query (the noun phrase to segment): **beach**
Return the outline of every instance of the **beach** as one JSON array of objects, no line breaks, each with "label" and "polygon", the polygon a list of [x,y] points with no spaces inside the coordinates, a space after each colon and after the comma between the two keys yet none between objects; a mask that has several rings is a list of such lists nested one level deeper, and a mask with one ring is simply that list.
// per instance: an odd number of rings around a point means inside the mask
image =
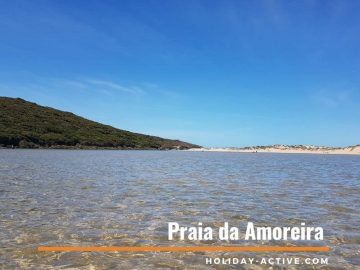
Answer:
[{"label": "beach", "polygon": [[259,146],[240,148],[231,147],[197,148],[192,148],[186,151],[214,152],[228,152],[251,153],[273,153],[296,154],[329,154],[350,155],[360,155],[360,145],[355,146],[351,146],[342,148],[320,147],[312,146],[303,146],[291,147],[283,145],[278,146]]}]

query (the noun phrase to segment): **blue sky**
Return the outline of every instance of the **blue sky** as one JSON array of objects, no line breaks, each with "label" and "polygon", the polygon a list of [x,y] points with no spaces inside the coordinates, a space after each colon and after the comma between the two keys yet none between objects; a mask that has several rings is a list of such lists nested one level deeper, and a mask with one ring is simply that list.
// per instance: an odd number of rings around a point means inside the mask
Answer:
[{"label": "blue sky", "polygon": [[87,118],[128,130],[183,140],[206,146],[238,146],[278,144],[310,144],[340,146],[360,144],[360,1],[194,1],[37,1],[0,1],[0,95],[23,98],[41,104],[72,112]]}]

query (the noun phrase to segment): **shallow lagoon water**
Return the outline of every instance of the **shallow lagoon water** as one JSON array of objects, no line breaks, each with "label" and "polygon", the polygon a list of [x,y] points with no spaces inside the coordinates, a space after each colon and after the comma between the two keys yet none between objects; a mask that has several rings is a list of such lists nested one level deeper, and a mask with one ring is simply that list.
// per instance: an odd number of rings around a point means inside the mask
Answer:
[{"label": "shallow lagoon water", "polygon": [[[168,151],[15,150],[0,150],[0,269],[7,269],[243,269],[241,265],[205,265],[205,257],[266,257],[270,256],[317,257],[329,257],[329,266],[279,266],[272,269],[359,269],[360,261],[360,156],[320,155],[303,154],[225,153]],[[268,241],[235,241],[228,243],[218,241],[170,242],[167,238],[167,224],[170,220],[185,225],[195,225],[202,221],[206,226],[219,227],[225,221],[244,230],[247,222],[251,221],[260,226],[300,226],[301,221],[310,226],[323,226],[325,240],[320,243]],[[263,244],[276,245],[312,244],[329,245],[333,250],[329,253],[298,253],[294,254],[202,252],[156,253],[145,252],[133,253],[116,252],[108,253],[52,253],[40,253],[35,250],[40,245],[169,245],[174,244],[218,245],[222,244],[257,245]]]}]

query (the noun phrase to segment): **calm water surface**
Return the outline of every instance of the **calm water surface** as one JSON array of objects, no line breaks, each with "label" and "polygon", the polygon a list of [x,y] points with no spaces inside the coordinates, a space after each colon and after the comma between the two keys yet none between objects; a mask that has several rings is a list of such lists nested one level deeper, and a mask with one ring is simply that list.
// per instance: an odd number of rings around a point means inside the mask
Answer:
[{"label": "calm water surface", "polygon": [[[216,227],[227,221],[233,226],[238,226],[244,231],[246,223],[252,220],[256,225],[281,226],[299,226],[301,222],[324,228],[325,240],[320,245],[329,245],[333,250],[329,253],[296,253],[288,256],[313,257],[329,257],[329,266],[307,266],[299,269],[359,269],[360,261],[360,156],[232,153],[213,153],[169,151],[83,151],[60,150],[0,150],[0,269],[233,269],[242,269],[239,265],[227,266],[205,265],[205,257],[241,257],[286,256],[286,254],[222,253],[120,253],[40,253],[35,250],[40,245],[172,245],[167,239],[167,222],[176,221],[184,225],[196,225],[199,220],[206,225]],[[271,244],[316,244],[320,243],[251,242],[242,240],[229,244]],[[220,245],[225,243],[213,241],[204,242],[182,242],[187,245],[194,244]],[[272,269],[288,269],[280,266]]]}]

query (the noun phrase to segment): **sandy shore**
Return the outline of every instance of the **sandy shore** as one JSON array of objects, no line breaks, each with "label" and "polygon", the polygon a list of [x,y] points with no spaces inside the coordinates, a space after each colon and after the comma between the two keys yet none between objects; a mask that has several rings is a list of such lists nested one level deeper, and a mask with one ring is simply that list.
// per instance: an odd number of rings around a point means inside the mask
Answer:
[{"label": "sandy shore", "polygon": [[278,145],[276,146],[260,146],[240,148],[227,147],[225,148],[194,148],[187,150],[189,151],[212,152],[233,152],[254,153],[293,153],[316,154],[343,154],[356,155],[360,155],[360,145],[341,148],[322,147],[310,146],[294,146]]}]

